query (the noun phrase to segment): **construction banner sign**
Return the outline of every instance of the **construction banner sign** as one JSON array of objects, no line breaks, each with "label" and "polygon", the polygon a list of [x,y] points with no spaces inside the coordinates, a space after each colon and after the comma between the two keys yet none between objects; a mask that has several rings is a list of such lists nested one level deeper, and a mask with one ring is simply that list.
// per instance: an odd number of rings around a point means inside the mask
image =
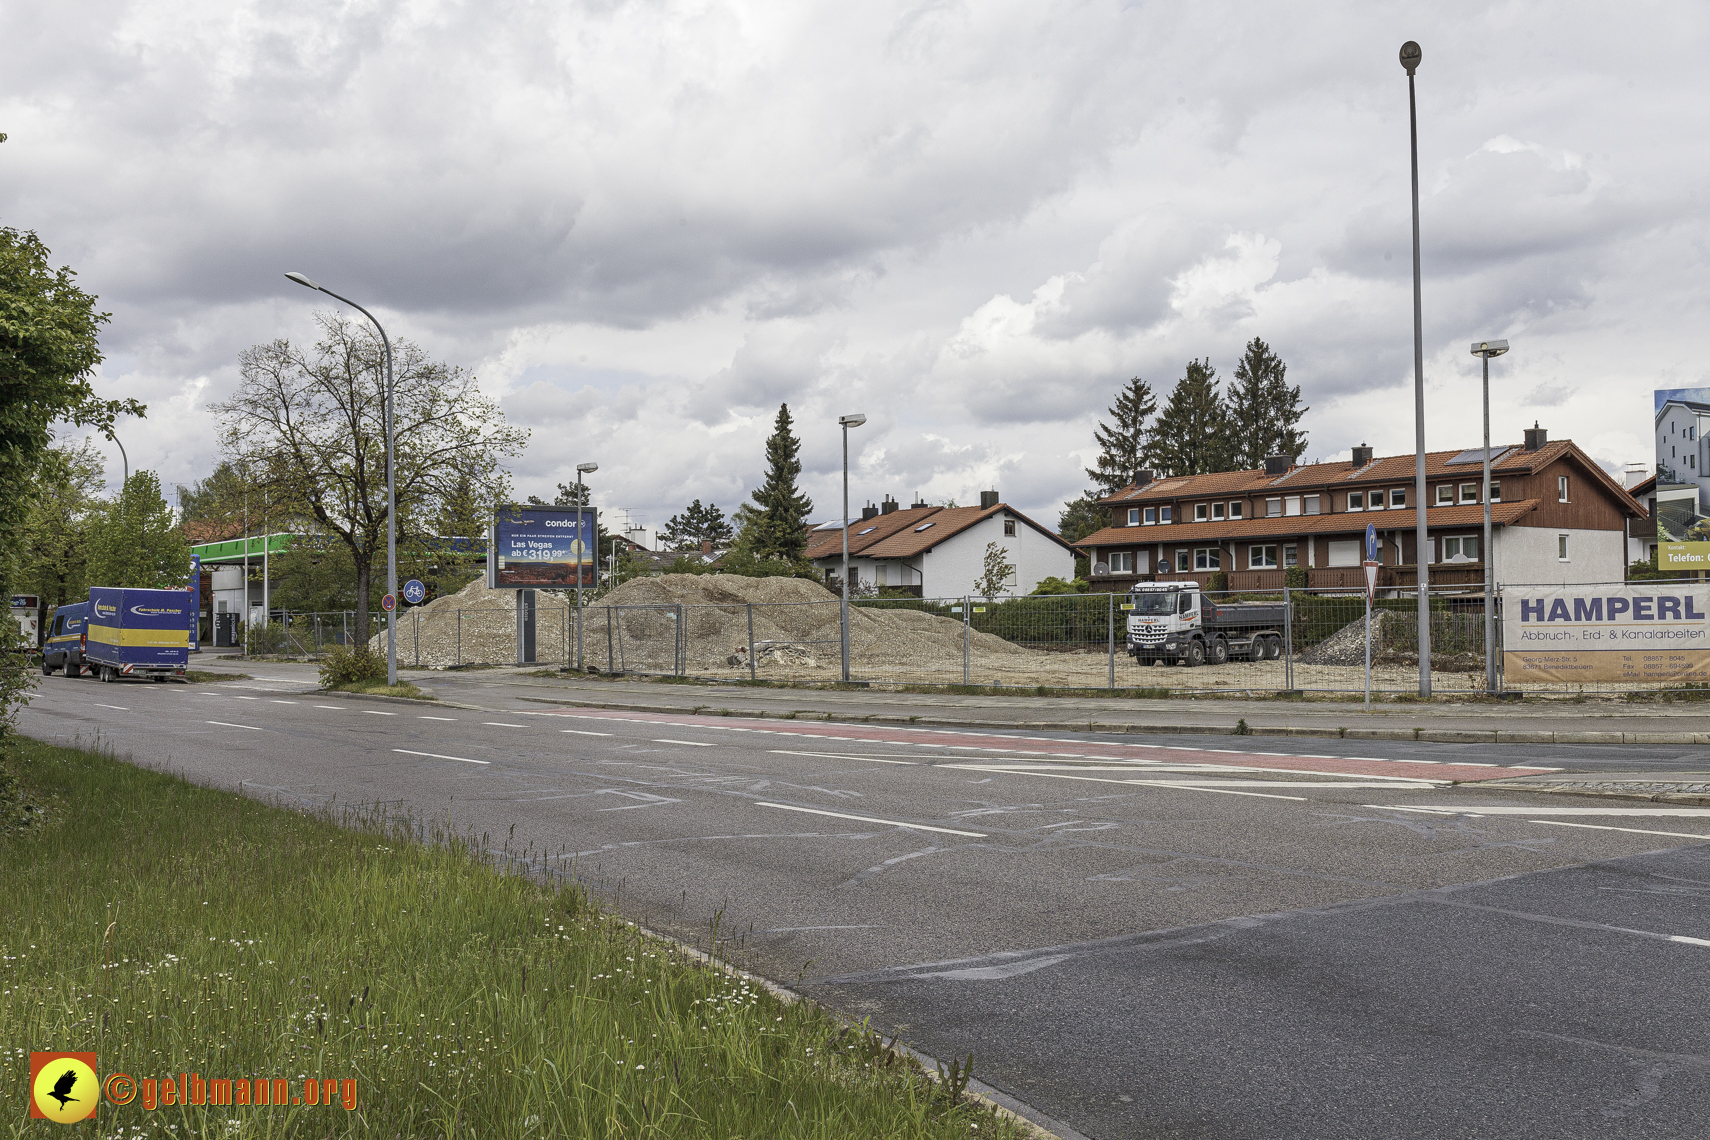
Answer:
[{"label": "construction banner sign", "polygon": [[1502,605],[1505,684],[1518,688],[1531,683],[1653,683],[1710,682],[1710,585],[1693,583],[1653,585],[1505,588]]}]

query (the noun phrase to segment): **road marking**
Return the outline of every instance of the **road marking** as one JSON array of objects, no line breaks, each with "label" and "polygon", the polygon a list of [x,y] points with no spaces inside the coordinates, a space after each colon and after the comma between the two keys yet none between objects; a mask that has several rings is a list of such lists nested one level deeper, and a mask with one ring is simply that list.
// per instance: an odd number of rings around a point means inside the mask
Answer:
[{"label": "road marking", "polygon": [[481,722],[485,725],[489,726],[510,727],[521,728],[526,726],[518,724],[514,724],[503,722]]},{"label": "road marking", "polygon": [[115,706],[107,704],[96,703],[96,706],[105,708],[114,709],[120,711],[130,711],[129,708],[120,706]]},{"label": "road marking", "polygon": [[438,754],[434,754],[404,749],[394,749],[393,751],[399,753],[418,756],[451,760],[480,765],[491,765],[489,761]]},{"label": "road marking", "polygon": [[900,821],[874,818],[822,810],[760,801],[756,801],[755,806],[800,812],[856,821],[910,829],[970,837],[985,838],[987,834],[917,824]]},{"label": "road marking", "polygon": [[236,699],[255,700],[259,700],[262,698],[251,696],[247,696],[235,694],[231,694]]},{"label": "road marking", "polygon": [[1596,825],[1553,820],[1529,820],[1533,823],[1643,834],[1710,840],[1710,835],[1687,833],[1679,833],[1628,828],[1605,825]]},{"label": "road marking", "polygon": [[422,719],[445,722],[455,722],[457,718],[441,717],[422,715],[417,718]]},{"label": "road marking", "polygon": [[275,703],[293,705],[300,703],[292,700],[275,699],[270,702]]},{"label": "road marking", "polygon": [[315,705],[314,708],[338,711],[344,711],[345,706],[333,706]]},{"label": "road marking", "polygon": [[1700,939],[1695,937],[1674,935],[1669,937],[1669,941],[1680,943],[1708,947],[1710,947],[1710,940]]},{"label": "road marking", "polygon": [[1405,810],[1488,815],[1598,816],[1636,816],[1710,818],[1710,808],[1670,807],[1579,807],[1491,806],[1469,805],[1462,807],[1434,805],[1422,805],[1415,807],[1403,807],[1399,805],[1361,805],[1381,810]]},{"label": "road marking", "polygon": [[912,766],[919,766],[918,762],[872,757],[867,757],[841,754],[782,750],[768,750],[773,754],[812,757],[823,757]]},{"label": "road marking", "polygon": [[360,710],[369,715],[385,715],[389,716],[398,714],[394,712],[381,711],[375,710]]},{"label": "road marking", "polygon": [[719,746],[715,743],[707,742],[693,742],[681,740],[667,739],[654,739],[652,742],[701,747],[712,747]]},{"label": "road marking", "polygon": [[567,730],[559,730],[564,733],[601,737],[610,737],[614,734],[608,733],[580,730]]},{"label": "road marking", "polygon": [[208,721],[204,723],[226,727],[231,727],[255,731],[262,731],[263,729],[253,726],[249,726],[224,722]]}]

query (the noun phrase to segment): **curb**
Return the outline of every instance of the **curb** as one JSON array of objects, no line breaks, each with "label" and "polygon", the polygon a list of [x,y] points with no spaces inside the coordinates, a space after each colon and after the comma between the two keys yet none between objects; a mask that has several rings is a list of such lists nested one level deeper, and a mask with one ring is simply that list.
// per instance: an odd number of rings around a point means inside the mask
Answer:
[{"label": "curb", "polygon": [[[582,699],[523,696],[518,701],[562,706],[685,715],[700,715],[881,725],[926,725],[999,731],[1013,730],[1089,732],[1110,734],[1239,735],[1235,726],[1108,723],[1095,721],[1026,721],[996,722],[926,715],[867,714],[859,715],[810,710],[779,713],[774,711],[715,707],[710,705],[683,706]],[[1710,745],[1710,732],[1644,732],[1457,730],[1421,728],[1329,728],[1278,726],[1252,726],[1245,734],[1257,737],[1286,737],[1462,743]],[[472,707],[442,703],[444,707]]]},{"label": "curb", "polygon": [[1489,781],[1473,785],[1479,790],[1491,789],[1524,791],[1536,794],[1572,795],[1611,798],[1644,802],[1675,804],[1683,806],[1710,806],[1710,794],[1678,792],[1664,792],[1654,793],[1557,786],[1534,785],[1517,782]]}]

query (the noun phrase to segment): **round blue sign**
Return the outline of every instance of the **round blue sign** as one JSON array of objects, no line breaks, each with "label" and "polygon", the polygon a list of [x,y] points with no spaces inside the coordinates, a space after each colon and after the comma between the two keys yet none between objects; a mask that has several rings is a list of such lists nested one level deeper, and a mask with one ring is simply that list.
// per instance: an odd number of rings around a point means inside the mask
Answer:
[{"label": "round blue sign", "polygon": [[405,601],[413,605],[422,603],[427,594],[427,590],[424,584],[419,580],[411,579],[404,584],[401,592]]}]

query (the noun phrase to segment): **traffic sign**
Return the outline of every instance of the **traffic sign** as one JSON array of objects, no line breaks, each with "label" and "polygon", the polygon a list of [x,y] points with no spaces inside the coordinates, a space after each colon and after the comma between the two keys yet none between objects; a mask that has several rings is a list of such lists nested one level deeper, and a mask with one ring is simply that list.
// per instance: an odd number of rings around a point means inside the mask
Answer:
[{"label": "traffic sign", "polygon": [[395,609],[396,605],[396,600],[393,594],[385,594],[381,600],[381,606],[383,610],[389,613]]},{"label": "traffic sign", "polygon": [[1368,523],[1365,538],[1365,561],[1370,562],[1381,562],[1379,551],[1377,534],[1374,524]]},{"label": "traffic sign", "polygon": [[412,579],[405,583],[402,589],[402,596],[405,601],[413,605],[419,604],[426,598],[427,588],[420,580]]}]

